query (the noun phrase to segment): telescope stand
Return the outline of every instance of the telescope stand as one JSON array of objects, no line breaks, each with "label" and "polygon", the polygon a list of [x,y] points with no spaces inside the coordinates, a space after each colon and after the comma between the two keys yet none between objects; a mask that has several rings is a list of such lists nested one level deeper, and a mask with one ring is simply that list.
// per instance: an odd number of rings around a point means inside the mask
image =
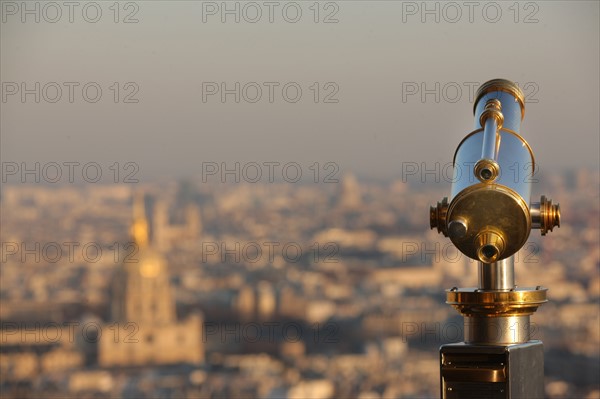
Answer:
[{"label": "telescope stand", "polygon": [[543,368],[543,344],[531,338],[530,317],[546,300],[546,289],[540,286],[533,288],[517,288],[514,283],[514,255],[526,242],[532,229],[539,229],[542,237],[560,225],[560,207],[544,196],[537,202],[531,203],[531,180],[512,178],[509,172],[515,168],[529,166],[533,172],[536,168],[532,149],[519,132],[525,112],[525,95],[515,83],[500,78],[485,82],[478,90],[474,104],[475,129],[461,141],[454,155],[453,166],[459,172],[461,167],[467,165],[469,173],[456,173],[449,196],[430,208],[430,227],[447,237],[465,255],[478,261],[479,287],[469,288],[453,288],[446,291],[446,302],[464,316],[464,342],[441,346],[440,354],[441,398],[542,398],[544,393]]},{"label": "telescope stand", "polygon": [[517,289],[514,284],[514,259],[512,256],[501,261],[487,264],[479,262],[479,288],[453,288],[447,291],[447,302],[459,311],[464,317],[464,342],[444,345],[440,348],[440,357],[441,397],[449,399],[456,398],[464,399],[475,398],[521,398],[525,399],[544,398],[543,344],[540,340],[530,340],[530,315],[542,304],[546,301],[546,289],[541,287]]}]

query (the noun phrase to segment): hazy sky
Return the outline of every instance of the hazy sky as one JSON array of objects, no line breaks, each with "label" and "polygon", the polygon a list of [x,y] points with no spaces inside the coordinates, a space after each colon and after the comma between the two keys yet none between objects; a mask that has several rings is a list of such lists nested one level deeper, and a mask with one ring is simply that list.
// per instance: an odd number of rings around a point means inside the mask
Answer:
[{"label": "hazy sky", "polygon": [[[527,96],[526,114],[521,132],[533,149],[540,167],[599,167],[599,139],[599,1],[478,2],[427,2],[428,14],[423,2],[382,1],[294,2],[226,2],[229,10],[239,9],[239,24],[234,13],[223,13],[223,2],[177,1],[145,1],[116,3],[112,1],[76,2],[71,10],[62,0],[47,6],[45,2],[1,2],[1,162],[96,162],[106,168],[114,162],[136,162],[141,178],[162,175],[198,175],[204,162],[298,162],[306,171],[312,163],[334,162],[363,176],[399,177],[402,162],[450,163],[457,144],[473,127],[471,92],[480,84],[498,76],[519,82]],[[221,100],[222,83],[233,92]],[[239,85],[240,103],[235,102],[236,81]],[[34,12],[23,13],[23,3]],[[422,88],[432,91],[422,99]],[[103,92],[94,103],[98,86]],[[22,89],[32,90],[22,99]],[[257,100],[257,87],[263,95]]]}]

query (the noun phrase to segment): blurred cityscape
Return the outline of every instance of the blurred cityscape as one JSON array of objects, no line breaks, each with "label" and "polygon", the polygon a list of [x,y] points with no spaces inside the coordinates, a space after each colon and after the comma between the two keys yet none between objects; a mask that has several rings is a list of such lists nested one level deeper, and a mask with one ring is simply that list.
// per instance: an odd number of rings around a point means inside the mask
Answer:
[{"label": "blurred cityscape", "polygon": [[[0,390],[2,398],[425,398],[439,396],[439,345],[462,340],[462,317],[445,302],[445,289],[477,285],[476,263],[461,255],[446,238],[429,229],[429,206],[449,194],[450,183],[424,184],[420,178],[373,182],[346,174],[333,183],[209,183],[194,179],[133,184],[77,185],[3,184],[1,193]],[[533,186],[534,202],[543,193],[562,205],[562,226],[542,239],[536,230],[516,257],[515,272],[518,286],[548,286],[549,301],[532,316],[534,338],[544,340],[546,395],[551,398],[600,398],[600,212],[598,171],[580,170],[541,176]]]}]

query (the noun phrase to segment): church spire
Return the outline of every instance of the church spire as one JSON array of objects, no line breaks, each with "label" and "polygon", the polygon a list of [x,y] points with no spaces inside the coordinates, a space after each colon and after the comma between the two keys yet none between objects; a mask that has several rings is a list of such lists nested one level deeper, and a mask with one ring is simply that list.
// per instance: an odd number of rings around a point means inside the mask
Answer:
[{"label": "church spire", "polygon": [[131,227],[131,232],[134,242],[140,247],[145,247],[148,243],[149,240],[148,225],[145,212],[144,196],[141,192],[134,195],[133,208],[133,223]]}]

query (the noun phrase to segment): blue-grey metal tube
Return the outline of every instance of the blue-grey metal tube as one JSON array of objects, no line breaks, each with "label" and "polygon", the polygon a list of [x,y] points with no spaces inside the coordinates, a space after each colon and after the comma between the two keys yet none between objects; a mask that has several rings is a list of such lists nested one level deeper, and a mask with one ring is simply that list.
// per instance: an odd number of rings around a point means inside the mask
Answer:
[{"label": "blue-grey metal tube", "polygon": [[482,152],[481,157],[483,159],[496,160],[497,134],[497,122],[495,118],[487,118],[484,129],[483,144]]}]

